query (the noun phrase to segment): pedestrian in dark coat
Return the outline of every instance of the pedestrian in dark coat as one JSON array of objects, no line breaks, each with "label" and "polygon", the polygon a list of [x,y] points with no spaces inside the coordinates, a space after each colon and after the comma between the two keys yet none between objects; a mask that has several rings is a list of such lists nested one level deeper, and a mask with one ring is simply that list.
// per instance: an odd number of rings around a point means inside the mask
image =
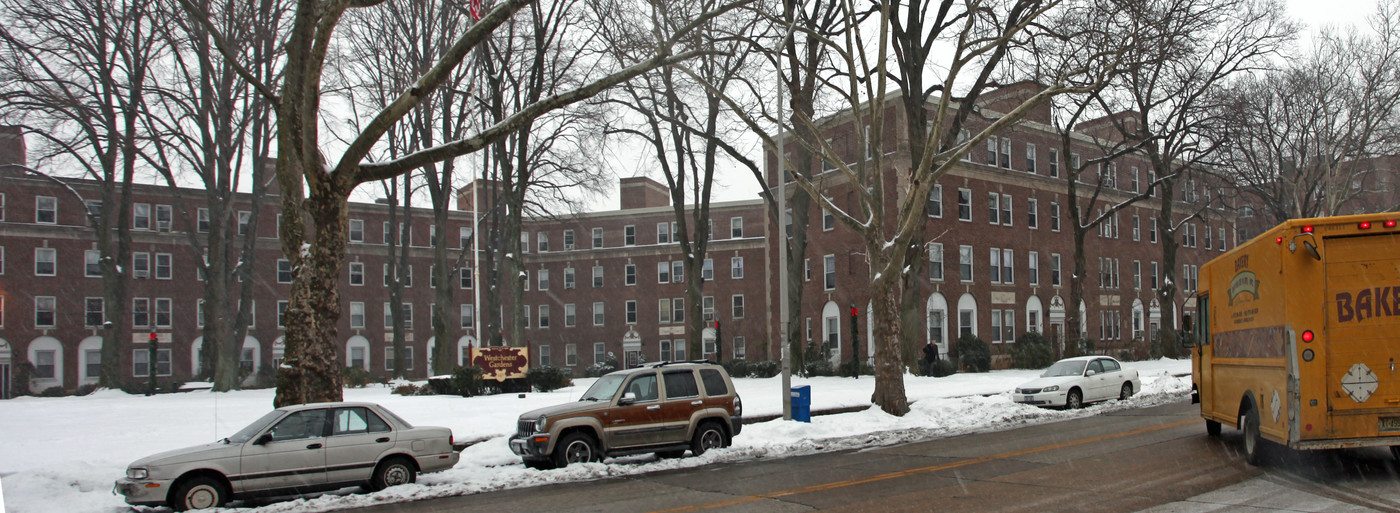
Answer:
[{"label": "pedestrian in dark coat", "polygon": [[938,348],[930,341],[923,349],[923,365],[926,376],[934,376],[934,365],[938,358]]}]

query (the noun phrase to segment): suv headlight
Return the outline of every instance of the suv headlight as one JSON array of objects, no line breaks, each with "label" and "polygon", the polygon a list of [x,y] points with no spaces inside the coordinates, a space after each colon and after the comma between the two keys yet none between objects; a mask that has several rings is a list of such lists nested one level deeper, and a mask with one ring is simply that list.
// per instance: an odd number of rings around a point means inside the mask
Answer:
[{"label": "suv headlight", "polygon": [[1043,388],[1042,391],[1045,392],[1050,392],[1057,391],[1061,388],[1057,385],[1051,385],[1053,386],[1048,386]]},{"label": "suv headlight", "polygon": [[126,471],[126,477],[130,479],[139,480],[147,479],[149,475],[147,469],[141,468],[128,468]]},{"label": "suv headlight", "polygon": [[541,415],[536,421],[536,432],[547,432],[547,416]]}]

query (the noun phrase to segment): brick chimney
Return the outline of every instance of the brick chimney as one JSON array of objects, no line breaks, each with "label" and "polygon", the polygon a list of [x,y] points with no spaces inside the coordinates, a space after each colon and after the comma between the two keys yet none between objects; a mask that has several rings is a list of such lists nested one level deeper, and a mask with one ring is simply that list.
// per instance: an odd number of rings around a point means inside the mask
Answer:
[{"label": "brick chimney", "polygon": [[624,178],[620,179],[620,196],[621,210],[669,206],[671,201],[668,190],[665,186],[649,178],[643,177]]},{"label": "brick chimney", "polygon": [[0,165],[11,164],[27,165],[27,151],[23,134],[21,127],[15,126],[0,126]]}]

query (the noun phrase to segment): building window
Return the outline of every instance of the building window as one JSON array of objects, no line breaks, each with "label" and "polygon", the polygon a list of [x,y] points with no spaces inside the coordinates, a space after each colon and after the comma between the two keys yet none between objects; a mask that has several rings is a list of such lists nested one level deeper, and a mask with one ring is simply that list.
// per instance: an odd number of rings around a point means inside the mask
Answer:
[{"label": "building window", "polygon": [[547,291],[550,285],[549,270],[547,269],[540,269],[537,274],[537,286],[539,291]]},{"label": "building window", "polygon": [[624,269],[625,281],[625,285],[635,285],[636,283],[637,270],[635,264],[626,264]]},{"label": "building window", "polygon": [[576,305],[572,303],[564,304],[565,327],[572,327],[576,326]]},{"label": "building window", "polygon": [[1139,260],[1133,260],[1133,281],[1135,290],[1141,290],[1141,286],[1142,284],[1141,280],[1142,276],[1141,268],[1141,264]]},{"label": "building window", "polygon": [[944,280],[944,264],[943,243],[931,243],[928,245],[929,251],[929,273],[931,281],[940,281]]},{"label": "building window", "polygon": [[1010,169],[1011,165],[1010,158],[1012,143],[1011,139],[1008,137],[1002,137],[1000,141],[1001,152],[999,165],[1003,168]]},{"label": "building window", "polygon": [[1003,311],[999,309],[994,309],[990,311],[991,335],[991,342],[996,343],[1003,343],[1002,332],[1002,315]]},{"label": "building window", "polygon": [[149,298],[133,298],[132,323],[133,328],[146,328],[151,327],[149,307]]},{"label": "building window", "polygon": [[135,278],[145,279],[150,277],[150,254],[145,252],[132,252],[133,262],[132,261],[133,274]]},{"label": "building window", "polygon": [[350,219],[348,227],[348,240],[351,242],[362,243],[364,240],[364,221],[360,219]]},{"label": "building window", "polygon": [[742,319],[744,316],[745,308],[744,295],[732,295],[732,306],[731,319]]},{"label": "building window", "polygon": [[958,195],[958,219],[961,221],[971,221],[972,219],[971,193],[971,189],[959,188],[957,193]]},{"label": "building window", "polygon": [[239,211],[237,214],[237,232],[239,236],[248,236],[251,219],[251,212],[247,211]]},{"label": "building window", "polygon": [[702,273],[701,275],[702,281],[712,281],[714,278],[714,266],[713,259],[706,258],[702,264]]},{"label": "building window", "polygon": [[733,338],[733,359],[743,360],[746,359],[746,344],[745,337],[741,336],[737,336]]},{"label": "building window", "polygon": [[289,260],[284,259],[279,259],[277,262],[277,283],[288,284],[292,282],[292,267]]},{"label": "building window", "polygon": [[942,218],[942,191],[941,184],[935,184],[931,189],[929,195],[926,210],[927,217],[938,218]]},{"label": "building window", "polygon": [[566,267],[564,270],[564,286],[565,290],[575,289],[576,284],[576,273],[574,267]]},{"label": "building window", "polygon": [[626,324],[631,325],[637,324],[638,309],[637,308],[637,301],[633,300],[628,300],[625,304],[625,314]]},{"label": "building window", "polygon": [[288,306],[289,302],[284,300],[279,300],[277,303],[277,328],[285,328],[286,325],[285,320],[286,310]]},{"label": "building window", "polygon": [[624,246],[634,246],[636,242],[636,233],[635,226],[629,225],[624,227]]},{"label": "building window", "polygon": [[1048,148],[1048,173],[1050,177],[1059,177],[1059,171],[1058,150],[1054,148]]},{"label": "building window", "polygon": [[1002,225],[1009,226],[1013,226],[1013,221],[1012,216],[1013,212],[1012,197],[1008,194],[1001,194],[1000,211],[1000,221]]},{"label": "building window", "polygon": [[663,324],[671,323],[672,321],[671,299],[667,298],[662,298],[658,300],[658,318],[660,323]]},{"label": "building window", "polygon": [[684,261],[671,261],[672,271],[672,283],[680,283],[684,282]]},{"label": "building window", "polygon": [[605,302],[593,302],[592,308],[593,326],[604,326],[605,320]]},{"label": "building window", "polygon": [[592,240],[592,248],[596,249],[604,247],[604,232],[602,228],[591,228]]},{"label": "building window", "polygon": [[1154,261],[1151,264],[1151,289],[1156,291],[1159,287],[1159,275],[1158,262]]},{"label": "building window", "polygon": [[565,365],[570,367],[577,366],[577,355],[576,344],[571,343],[565,345]]},{"label": "building window", "polygon": [[576,246],[575,233],[573,229],[567,229],[563,231],[564,251],[570,251],[574,250]]},{"label": "building window", "polygon": [[[133,377],[145,377],[150,375],[150,370],[149,363],[150,353],[149,349],[133,349]],[[157,376],[171,376],[171,364],[170,366],[171,353],[171,349],[158,349],[156,352],[156,361],[155,370]]]},{"label": "building window", "polygon": [[36,199],[36,205],[35,222],[39,224],[56,224],[57,201],[55,197],[39,196]]},{"label": "building window", "polygon": [[166,328],[171,327],[173,318],[172,313],[172,300],[168,298],[158,298],[154,300],[155,310],[155,325],[159,327]]},{"label": "building window", "polygon": [[469,304],[461,304],[459,307],[459,317],[460,327],[463,329],[470,329],[474,328],[475,311],[473,305]]},{"label": "building window", "polygon": [[732,279],[742,279],[744,276],[744,264],[743,257],[731,257],[731,275]]},{"label": "building window", "polygon": [[90,327],[102,327],[105,322],[105,306],[103,298],[96,298],[90,297],[85,299],[85,326]]},{"label": "building window", "polygon": [[351,302],[349,311],[350,323],[350,327],[354,329],[364,329],[366,320],[365,303],[361,302]]},{"label": "building window", "polygon": [[[414,369],[413,346],[403,345],[404,352],[403,356],[404,364],[404,371],[411,371]],[[385,371],[395,371],[395,353],[394,348],[392,345],[385,348]]]},{"label": "building window", "polygon": [[136,203],[132,205],[133,209],[133,220],[132,229],[146,231],[151,229],[151,208],[150,204],[142,203]]},{"label": "building window", "polygon": [[973,247],[966,245],[959,246],[960,282],[971,282],[973,279],[974,268],[973,259]]},{"label": "building window", "polygon": [[84,261],[85,276],[90,278],[101,277],[102,273],[100,262],[101,257],[100,250],[85,250]]},{"label": "building window", "polygon": [[[823,231],[830,231],[834,230],[835,226],[835,220],[833,215],[826,209],[822,209],[822,221]],[[790,219],[789,221],[789,228],[790,226]]]},{"label": "building window", "polygon": [[732,217],[730,221],[731,237],[735,239],[742,238],[744,237],[743,217]]},{"label": "building window", "polygon": [[604,284],[604,272],[602,266],[592,266],[592,288],[602,288]]},{"label": "building window", "polygon": [[988,138],[986,143],[987,157],[986,163],[991,166],[996,166],[998,158],[998,139],[995,135]]},{"label": "building window", "polygon": [[1062,285],[1061,277],[1061,258],[1060,254],[1052,253],[1050,262],[1051,268],[1051,285],[1057,287]]},{"label": "building window", "polygon": [[672,322],[679,323],[685,323],[685,302],[684,298],[674,298],[671,303],[672,309]]},{"label": "building window", "polygon": [[537,235],[537,242],[538,252],[543,253],[549,251],[549,241],[547,233],[543,232],[539,232]]},{"label": "building window", "polygon": [[657,244],[667,244],[671,242],[670,233],[671,235],[670,224],[671,223],[664,222],[656,224]]},{"label": "building window", "polygon": [[990,224],[1000,224],[1000,210],[999,205],[1001,196],[997,193],[993,192],[988,194],[989,201],[988,206],[989,220]]},{"label": "building window", "polygon": [[1149,218],[1149,243],[1157,243],[1158,238],[1157,223],[1157,218]]},{"label": "building window", "polygon": [[989,270],[991,283],[1002,283],[1001,275],[1002,265],[1001,266],[1002,256],[1002,251],[998,248],[990,248],[990,265]]},{"label": "building window", "polygon": [[167,253],[155,253],[155,277],[158,279],[168,280],[173,278],[172,267],[172,262],[173,258],[171,254]]},{"label": "building window", "polygon": [[657,269],[658,283],[663,284],[670,283],[671,281],[670,275],[671,267],[670,262],[657,262]]},{"label": "building window", "polygon": [[56,276],[56,249],[52,248],[36,248],[35,253],[34,274],[37,276]]},{"label": "building window", "polygon": [[715,320],[715,304],[713,296],[702,296],[702,320],[706,322],[710,322]]},{"label": "building window", "polygon": [[1060,232],[1060,205],[1056,202],[1052,202],[1050,206],[1050,224],[1052,232]]},{"label": "building window", "polygon": [[208,233],[210,229],[210,216],[208,208],[199,208],[197,211],[197,224],[196,228],[198,233]]},{"label": "building window", "polygon": [[363,262],[350,262],[348,267],[349,279],[349,284],[353,286],[361,286],[365,284],[364,272],[365,266]]},{"label": "building window", "polygon": [[1039,277],[1038,251],[1030,251],[1028,254],[1028,284],[1032,286],[1037,286],[1039,283]]},{"label": "building window", "polygon": [[595,342],[593,346],[593,360],[595,365],[605,363],[607,358],[606,345],[602,342]]},{"label": "building window", "polygon": [[163,232],[167,232],[171,231],[173,215],[173,210],[171,205],[156,205],[155,209],[156,227],[157,231]]},{"label": "building window", "polygon": [[1027,222],[1030,229],[1038,229],[1038,200],[1035,198],[1028,198],[1028,202],[1027,206],[1028,212],[1028,217]]},{"label": "building window", "polygon": [[1036,165],[1036,146],[1031,143],[1026,144],[1026,171],[1033,174],[1037,172]]}]

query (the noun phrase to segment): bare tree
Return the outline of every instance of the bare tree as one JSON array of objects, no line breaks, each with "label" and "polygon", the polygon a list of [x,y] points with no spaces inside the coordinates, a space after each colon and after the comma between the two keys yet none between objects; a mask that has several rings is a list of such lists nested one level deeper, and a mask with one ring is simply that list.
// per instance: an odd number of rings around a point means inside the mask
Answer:
[{"label": "bare tree", "polygon": [[1375,168],[1373,160],[1395,154],[1400,140],[1400,125],[1395,120],[1400,101],[1400,78],[1393,72],[1400,64],[1400,3],[1383,1],[1369,20],[1371,32],[1324,31],[1310,53],[1262,76],[1243,79],[1233,85],[1223,109],[1229,143],[1223,166],[1248,204],[1258,205],[1260,212],[1275,224],[1293,218],[1345,214],[1363,206],[1351,204],[1364,194],[1389,192],[1362,188]]},{"label": "bare tree", "polygon": [[[752,46],[748,44],[758,30],[760,18],[737,12],[714,19],[693,33],[695,46],[715,48],[720,52],[695,59],[685,64],[689,71],[700,77],[702,84],[698,84],[682,71],[672,68],[661,68],[621,87],[615,102],[641,122],[614,127],[610,131],[643,141],[655,151],[648,160],[655,159],[666,182],[677,227],[672,233],[683,257],[681,276],[687,276],[684,302],[687,359],[698,360],[704,355],[704,334],[708,325],[703,310],[704,267],[709,242],[713,237],[710,209],[715,173],[720,163],[723,141],[737,139],[735,122],[727,115],[720,96],[733,89],[742,77],[753,73],[751,60]],[[713,7],[715,2],[661,4],[656,16],[666,22],[655,24],[666,32]],[[624,38],[610,45],[619,53],[646,48]],[[723,341],[715,339],[717,358],[723,358]]]},{"label": "bare tree", "polygon": [[62,155],[82,167],[85,176],[99,183],[100,198],[83,198],[97,203],[84,205],[97,235],[105,317],[99,384],[111,387],[122,385],[121,349],[130,343],[133,326],[127,323],[128,283],[127,265],[130,258],[131,183],[141,161],[143,133],[140,121],[150,96],[148,74],[167,49],[159,34],[162,29],[155,21],[157,3],[150,0],[97,1],[89,0],[4,0],[0,4],[6,23],[0,32],[0,117],[24,126],[27,133],[46,138],[51,148],[41,161]]},{"label": "bare tree", "polygon": [[[690,29],[681,31],[682,37],[661,42],[643,61],[625,62],[560,93],[530,103],[500,121],[469,136],[415,152],[390,162],[370,163],[365,160],[390,128],[419,107],[434,93],[469,54],[518,11],[534,3],[526,0],[513,0],[499,4],[453,42],[449,50],[421,75],[417,82],[376,115],[335,159],[327,159],[320,145],[322,82],[331,36],[348,9],[374,8],[380,0],[297,0],[289,33],[286,38],[287,58],[278,90],[262,82],[258,90],[276,105],[278,134],[278,177],[283,199],[281,234],[283,249],[295,271],[292,293],[286,315],[286,359],[278,374],[277,405],[341,400],[343,382],[336,354],[337,324],[339,313],[338,276],[345,255],[348,195],[360,184],[395,177],[434,162],[440,162],[478,151],[545,114],[592,97],[603,90],[655,68],[688,59],[707,50],[684,48],[683,37]],[[740,5],[731,3],[698,20],[697,24]],[[185,9],[200,12],[189,0],[180,0]],[[230,59],[231,49],[220,43],[219,48]]]},{"label": "bare tree", "polygon": [[[160,93],[141,117],[150,141],[145,160],[162,176],[176,198],[182,200],[181,180],[193,180],[204,186],[195,204],[203,206],[202,213],[178,200],[176,206],[184,226],[207,225],[207,231],[187,230],[191,253],[202,263],[204,320],[199,374],[212,378],[215,390],[222,391],[239,387],[241,351],[250,319],[258,253],[255,249],[261,209],[270,177],[271,108],[215,49],[206,29],[177,8],[163,10],[164,25],[177,29],[162,34],[172,51],[153,88]],[[206,0],[199,5],[213,16],[221,30],[250,65],[249,71],[261,79],[269,79],[279,55],[275,35],[286,5],[275,0],[235,2],[216,5]],[[245,206],[239,191],[252,191]]]}]

